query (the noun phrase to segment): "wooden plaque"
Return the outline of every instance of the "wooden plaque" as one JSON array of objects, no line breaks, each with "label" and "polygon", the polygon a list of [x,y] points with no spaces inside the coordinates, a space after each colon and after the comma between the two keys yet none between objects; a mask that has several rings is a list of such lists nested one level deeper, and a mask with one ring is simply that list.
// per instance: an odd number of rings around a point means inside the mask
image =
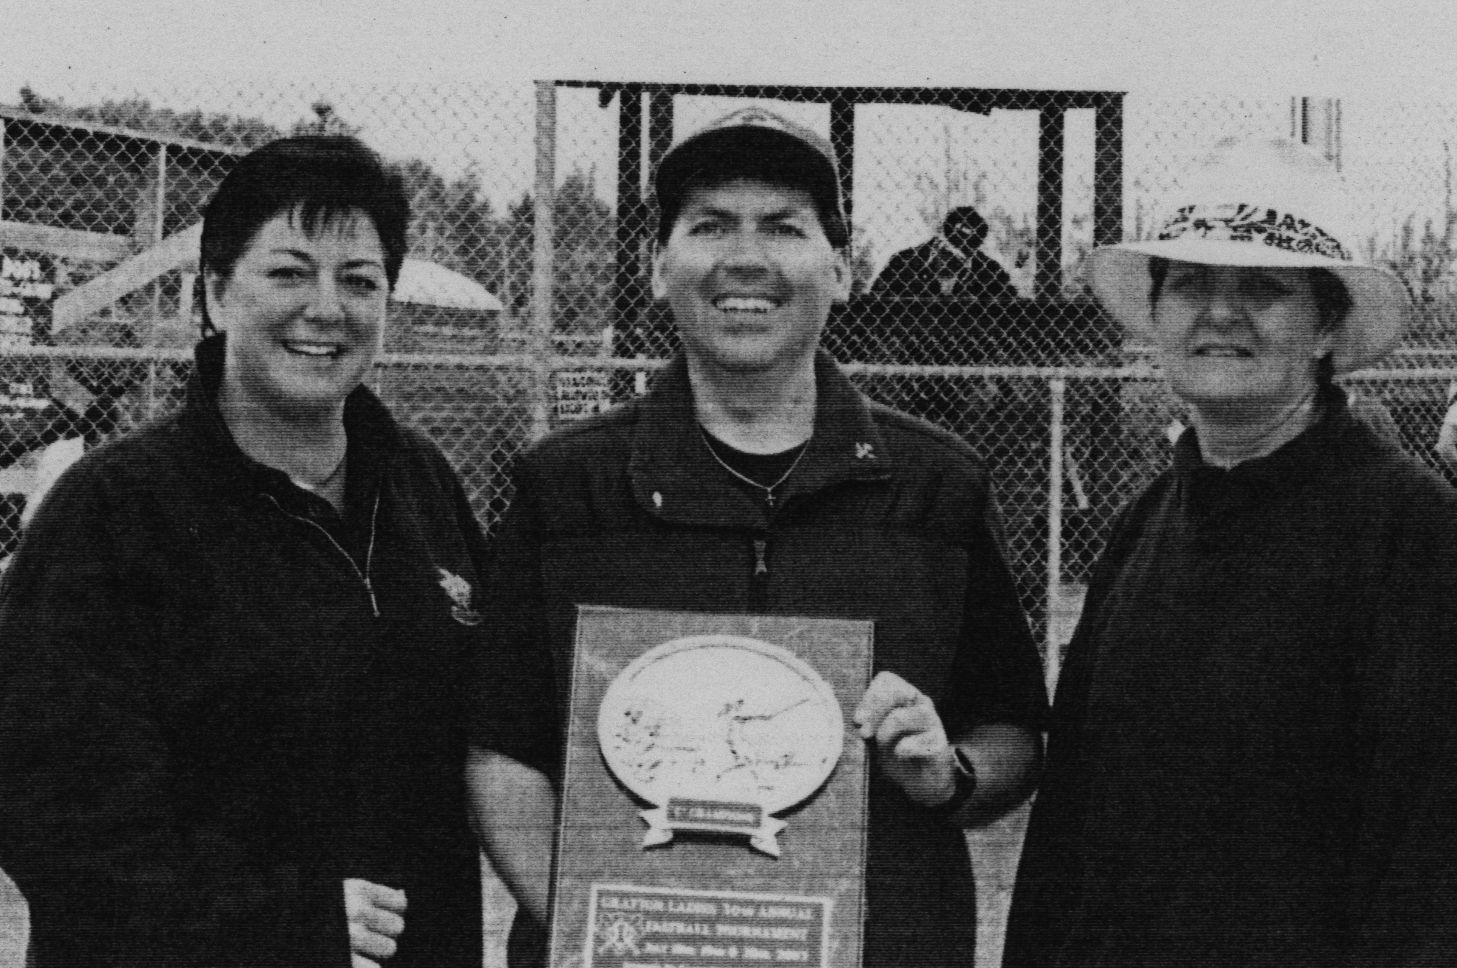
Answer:
[{"label": "wooden plaque", "polygon": [[873,632],[869,622],[587,607],[578,610],[562,802],[554,870],[551,957],[552,968],[730,968],[766,964],[843,968],[860,964],[867,815],[867,752],[850,719],[871,676]]}]

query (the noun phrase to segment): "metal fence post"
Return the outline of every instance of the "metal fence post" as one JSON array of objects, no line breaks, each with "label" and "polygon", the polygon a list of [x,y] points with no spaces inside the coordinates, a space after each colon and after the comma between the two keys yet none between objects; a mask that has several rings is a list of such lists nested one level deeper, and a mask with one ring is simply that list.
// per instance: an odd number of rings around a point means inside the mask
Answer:
[{"label": "metal fence post", "polygon": [[552,81],[537,81],[536,89],[535,176],[533,224],[532,316],[528,343],[532,364],[528,392],[531,439],[538,440],[550,430],[550,406],[553,344],[552,340],[554,299],[554,231],[553,208],[556,155],[556,87]]},{"label": "metal fence post", "polygon": [[1049,382],[1050,404],[1047,528],[1047,591],[1044,674],[1049,696],[1054,692],[1061,660],[1057,620],[1061,610],[1061,549],[1064,449],[1064,421],[1066,382],[1065,377],[1053,377]]},{"label": "metal fence post", "polygon": [[10,122],[8,118],[0,117],[0,219],[4,216],[6,196],[5,188],[7,141],[8,129]]},{"label": "metal fence post", "polygon": [[[155,159],[153,163],[152,205],[153,215],[146,245],[154,247],[164,241],[168,188],[168,145],[160,140],[156,147]],[[148,331],[143,339],[150,339],[150,334],[156,330],[161,316],[162,282],[158,278],[149,283],[151,316],[147,324]]]},{"label": "metal fence post", "polygon": [[157,415],[158,411],[157,389],[159,384],[159,378],[158,365],[156,359],[149,359],[147,365],[147,377],[144,385],[146,389],[144,397],[144,418],[150,420]]}]

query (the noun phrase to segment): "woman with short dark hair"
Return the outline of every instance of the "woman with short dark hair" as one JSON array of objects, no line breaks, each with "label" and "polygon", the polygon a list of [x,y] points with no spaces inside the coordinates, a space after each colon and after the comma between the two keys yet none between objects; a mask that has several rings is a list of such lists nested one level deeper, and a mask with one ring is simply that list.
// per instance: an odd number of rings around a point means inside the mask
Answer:
[{"label": "woman with short dark hair", "polygon": [[399,176],[353,137],[307,136],[272,142],[237,161],[204,212],[200,283],[204,331],[181,411],[87,455],[59,480],[30,526],[0,593],[0,761],[0,865],[18,882],[32,909],[34,962],[40,966],[290,966],[478,968],[481,962],[479,863],[464,807],[460,681],[475,640],[483,539],[457,477],[436,446],[396,422],[365,385],[379,352],[389,297],[404,255],[408,205]]}]

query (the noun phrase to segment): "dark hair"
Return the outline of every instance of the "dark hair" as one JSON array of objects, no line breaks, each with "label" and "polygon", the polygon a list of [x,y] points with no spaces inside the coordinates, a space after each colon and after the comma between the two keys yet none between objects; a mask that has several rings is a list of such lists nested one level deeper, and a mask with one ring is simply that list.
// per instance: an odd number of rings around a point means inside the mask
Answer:
[{"label": "dark hair", "polygon": [[[1314,269],[1312,275],[1312,289],[1320,320],[1320,330],[1326,332],[1333,331],[1341,326],[1354,304],[1347,287],[1337,274],[1327,269]],[[1323,388],[1334,383],[1335,369],[1332,353],[1327,353],[1317,362],[1316,375],[1317,385]]]},{"label": "dark hair", "polygon": [[203,336],[215,331],[202,294],[205,277],[212,272],[227,278],[261,227],[280,213],[298,211],[304,231],[311,232],[331,218],[354,208],[363,211],[374,224],[384,250],[384,269],[390,289],[394,287],[406,252],[409,205],[401,175],[358,139],[340,135],[305,135],[276,140],[240,158],[223,180],[204,210],[197,295]]},{"label": "dark hair", "polygon": [[959,229],[963,230],[977,237],[978,243],[985,238],[988,232],[988,226],[986,221],[974,207],[968,206],[961,206],[950,210],[944,218],[942,228],[943,234],[949,236]]},{"label": "dark hair", "polygon": [[[1336,330],[1342,323],[1354,304],[1346,285],[1333,271],[1322,268],[1311,268],[1312,295],[1318,312],[1318,332],[1330,332]],[[1151,282],[1149,302],[1151,312],[1156,304],[1172,261],[1161,257],[1150,257],[1148,267]],[[1331,354],[1327,353],[1317,362],[1316,373],[1317,386],[1324,387],[1331,384],[1334,378],[1334,363]]]}]

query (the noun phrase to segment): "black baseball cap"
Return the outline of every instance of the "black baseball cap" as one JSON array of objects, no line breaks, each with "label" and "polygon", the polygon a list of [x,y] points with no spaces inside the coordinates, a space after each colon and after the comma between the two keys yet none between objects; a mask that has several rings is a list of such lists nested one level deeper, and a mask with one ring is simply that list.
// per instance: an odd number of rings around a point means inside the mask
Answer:
[{"label": "black baseball cap", "polygon": [[735,110],[704,127],[671,148],[659,164],[655,177],[655,190],[659,206],[659,242],[667,240],[689,188],[704,178],[716,183],[737,178],[748,178],[803,188],[813,197],[826,237],[835,248],[845,248],[849,237],[841,199],[837,167],[830,143],[812,131],[763,108],[752,106]]}]

